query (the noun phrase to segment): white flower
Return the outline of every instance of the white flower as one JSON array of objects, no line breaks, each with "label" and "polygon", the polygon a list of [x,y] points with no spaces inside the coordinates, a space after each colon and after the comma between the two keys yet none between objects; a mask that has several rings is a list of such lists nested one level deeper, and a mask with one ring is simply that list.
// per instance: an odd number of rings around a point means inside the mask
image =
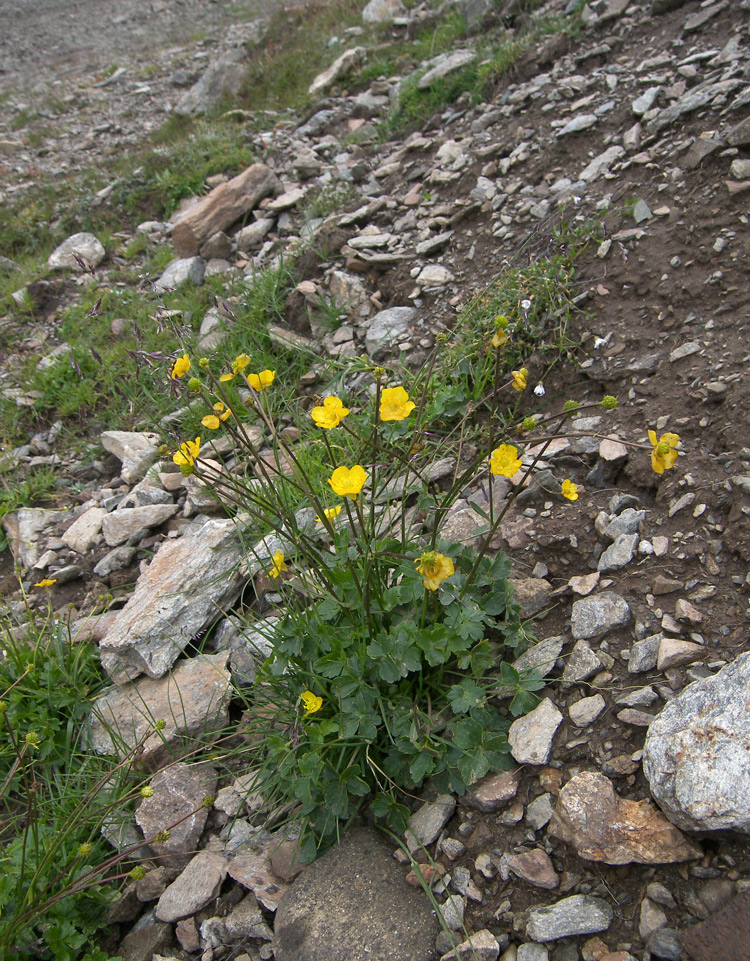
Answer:
[{"label": "white flower", "polygon": [[609,339],[596,336],[594,342],[594,348],[597,349],[607,345]]},{"label": "white flower", "polygon": [[529,299],[525,299],[523,300],[522,300],[520,305],[521,307],[524,311],[528,311],[531,307],[531,302]]},{"label": "white flower", "polygon": [[545,389],[542,383],[538,383],[534,388],[534,394],[541,397],[545,395]]}]

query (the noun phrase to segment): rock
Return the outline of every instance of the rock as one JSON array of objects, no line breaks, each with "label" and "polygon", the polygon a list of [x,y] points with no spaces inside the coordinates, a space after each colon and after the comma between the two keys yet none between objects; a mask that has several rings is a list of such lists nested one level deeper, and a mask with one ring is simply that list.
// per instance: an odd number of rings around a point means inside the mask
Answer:
[{"label": "rock", "polygon": [[535,709],[524,716],[517,719],[511,724],[508,734],[508,740],[512,755],[519,764],[529,763],[537,765],[546,764],[549,758],[555,733],[563,719],[562,715],[550,698],[545,698]]},{"label": "rock", "polygon": [[266,164],[253,164],[237,176],[214,188],[185,214],[173,228],[172,241],[179,257],[190,258],[195,256],[205,241],[219,231],[225,230],[277,188],[278,183],[275,173]]},{"label": "rock", "polygon": [[260,245],[263,239],[274,226],[275,220],[271,218],[261,218],[241,230],[236,236],[237,246],[240,251],[246,251],[251,250],[255,247]]},{"label": "rock", "polygon": [[416,279],[416,284],[422,287],[434,287],[443,286],[451,282],[455,279],[453,274],[446,268],[440,265],[432,264],[434,265],[427,265],[421,270]]},{"label": "rock", "polygon": [[626,566],[633,558],[640,538],[638,534],[622,534],[602,553],[597,566],[598,571],[603,572],[618,570]]},{"label": "rock", "polygon": [[198,256],[172,260],[158,279],[153,285],[154,293],[162,293],[172,291],[188,283],[198,286],[203,285],[206,265],[204,260]]},{"label": "rock", "polygon": [[371,318],[367,325],[365,340],[366,349],[369,355],[374,358],[391,347],[395,346],[409,334],[411,321],[416,317],[417,311],[414,307],[394,307],[380,311]]},{"label": "rock", "polygon": [[337,81],[359,67],[366,60],[367,50],[363,47],[357,47],[346,50],[324,71],[314,78],[308,89],[308,96],[316,97],[331,86]]},{"label": "rock", "polygon": [[391,961],[432,961],[433,945],[439,928],[428,901],[421,890],[414,889],[405,882],[403,868],[391,857],[391,849],[372,828],[354,828],[349,830],[340,843],[320,858],[305,871],[283,897],[276,914],[273,946],[275,961],[370,961],[374,958],[387,958]]},{"label": "rock", "polygon": [[197,82],[181,96],[174,108],[174,112],[179,116],[191,116],[207,113],[223,102],[238,97],[247,75],[247,65],[243,62],[247,56],[243,47],[238,47],[211,63]]},{"label": "rock", "polygon": [[651,864],[671,863],[701,857],[703,852],[694,846],[647,800],[633,801],[619,798],[608,778],[601,774],[586,772],[573,777],[562,789],[548,829],[549,834],[574,846],[579,856],[587,860],[616,864],[638,863]]},{"label": "rock", "polygon": [[628,673],[643,673],[652,670],[656,665],[661,644],[664,638],[662,634],[655,634],[634,643],[631,648],[628,663]]},{"label": "rock", "polygon": [[118,955],[125,961],[153,961],[154,956],[167,947],[171,940],[172,929],[170,925],[163,922],[155,922],[152,914],[150,920],[148,916],[140,918],[136,926],[125,936],[118,949]]},{"label": "rock", "polygon": [[445,902],[437,907],[442,920],[442,924],[450,930],[455,931],[463,928],[466,903],[466,899],[457,895],[449,895]]},{"label": "rock", "polygon": [[648,898],[644,898],[641,903],[639,925],[639,933],[641,938],[646,941],[656,932],[667,925],[667,917],[664,911],[659,907],[651,902]]},{"label": "rock", "polygon": [[100,436],[100,441],[105,450],[117,457],[121,462],[121,477],[126,484],[133,484],[144,478],[148,470],[159,458],[158,447],[160,443],[159,436],[155,433],[146,431],[140,432],[111,430],[102,432]]},{"label": "rock", "polygon": [[390,23],[395,19],[405,15],[407,11],[400,0],[369,0],[362,13],[362,20],[366,23]]},{"label": "rock", "polygon": [[101,531],[103,518],[107,515],[107,511],[99,507],[92,507],[77,518],[69,528],[63,533],[62,538],[63,543],[75,552],[83,554],[88,552],[96,541]]},{"label": "rock", "polygon": [[208,520],[195,531],[172,541],[165,541],[147,569],[137,581],[135,591],[100,644],[102,666],[118,684],[145,672],[152,677],[160,677],[169,669],[186,645],[217,618],[217,612],[229,608],[239,595],[243,583],[237,569],[245,553],[232,520]]},{"label": "rock", "polygon": [[217,897],[227,873],[227,861],[222,855],[211,851],[205,850],[198,853],[176,879],[166,889],[159,899],[155,912],[158,919],[167,922],[174,922],[194,915]]},{"label": "rock", "polygon": [[[143,678],[133,683],[112,688],[95,701],[89,721],[90,748],[98,754],[120,755],[133,749],[145,738],[142,757],[144,766],[156,768],[181,750],[191,750],[190,738],[222,729],[227,723],[231,678],[226,666],[228,651],[213,655],[199,655],[176,665],[169,676],[161,679]],[[163,730],[153,731],[157,719],[166,722]]]},{"label": "rock", "polygon": [[534,830],[538,830],[545,826],[549,821],[553,810],[550,793],[546,793],[536,798],[527,805],[525,819],[527,824]]},{"label": "rock", "polygon": [[200,932],[202,937],[213,950],[224,948],[228,945],[242,945],[250,939],[272,940],[273,932],[265,920],[261,909],[255,896],[251,893],[243,898],[227,916],[209,918],[201,923]]},{"label": "rock", "polygon": [[578,727],[584,727],[594,722],[606,708],[606,703],[601,693],[590,697],[583,698],[569,707],[568,711],[571,721]]},{"label": "rock", "polygon": [[613,145],[595,158],[583,169],[579,175],[578,179],[590,184],[609,171],[610,166],[625,155],[625,149],[619,145]]},{"label": "rock", "polygon": [[[747,961],[747,946],[750,941],[750,892],[745,892],[734,899],[728,906],[712,917],[679,933],[677,947],[680,951],[680,942],[691,961]],[[683,954],[660,954],[656,957],[674,957],[679,961]]]},{"label": "rock", "polygon": [[[549,961],[549,952],[546,946],[541,944],[527,943],[518,946],[515,956],[504,953],[502,961]],[[569,957],[566,961],[573,961]]]},{"label": "rock", "polygon": [[514,596],[516,603],[520,606],[521,617],[525,619],[539,613],[548,605],[552,591],[552,585],[543,578],[531,577],[529,578],[509,578],[514,590]]},{"label": "rock", "polygon": [[532,908],[529,912],[526,930],[527,936],[538,942],[554,941],[561,938],[602,932],[608,929],[612,922],[614,915],[612,908],[602,899],[584,895],[574,895],[549,906]]},{"label": "rock", "polygon": [[631,109],[635,115],[641,117],[652,108],[661,90],[661,86],[654,86],[646,89],[631,105]]},{"label": "rock", "polygon": [[32,569],[40,558],[40,535],[55,524],[61,519],[61,512],[32,508],[21,508],[3,517],[2,525],[7,534],[14,560],[25,569]]},{"label": "rock", "polygon": [[441,956],[440,961],[495,961],[499,954],[499,945],[494,935],[488,929],[482,929],[471,936],[465,941],[456,946],[456,948]]},{"label": "rock", "polygon": [[620,596],[611,591],[605,591],[598,594],[575,601],[572,608],[571,625],[572,634],[575,639],[600,639],[620,627],[629,623],[631,616],[629,604]]},{"label": "rock", "polygon": [[559,884],[559,877],[555,871],[550,858],[541,848],[513,856],[508,859],[508,867],[512,873],[536,887],[551,890],[557,888]]},{"label": "rock", "polygon": [[713,676],[692,683],[666,705],[649,727],[644,748],[643,768],[654,798],[673,823],[687,831],[734,830],[750,835],[750,717],[747,710],[747,694],[750,683],[750,653],[744,653]]},{"label": "rock", "polygon": [[516,795],[520,777],[520,770],[488,775],[475,784],[464,796],[461,801],[462,805],[487,813],[498,810]]},{"label": "rock", "polygon": [[412,852],[435,841],[443,828],[455,811],[456,801],[454,795],[441,795],[434,801],[423,804],[415,813],[410,816],[406,833],[407,847]]},{"label": "rock", "polygon": [[157,504],[154,505],[114,511],[110,513],[105,512],[101,520],[101,527],[107,546],[114,547],[122,544],[139,531],[160,526],[170,518],[176,514],[179,508],[174,504]]},{"label": "rock", "polygon": [[560,138],[569,134],[579,132],[588,129],[596,124],[599,119],[596,114],[584,114],[573,118],[556,132],[556,136]]},{"label": "rock", "polygon": [[[169,837],[164,841],[151,842],[157,861],[167,867],[184,869],[193,858],[193,854],[206,822],[210,806],[204,805],[204,798],[214,795],[217,778],[215,770],[211,766],[176,762],[154,775],[150,782],[154,795],[142,800],[135,813],[135,818],[147,842],[165,830]],[[165,914],[173,913],[177,905],[177,898],[170,896],[165,903]],[[186,895],[195,882],[195,872],[191,872],[183,886]],[[209,870],[205,857],[202,861]],[[188,917],[189,912],[178,917]]]},{"label": "rock", "polygon": [[[112,573],[123,569],[129,566],[134,560],[136,556],[136,549],[133,547],[117,547],[112,550],[97,563],[93,569],[93,573],[99,577],[107,577]],[[113,611],[111,619],[109,623],[113,623],[114,617],[118,612]],[[106,630],[101,636],[105,636]]]},{"label": "rock", "polygon": [[539,672],[542,677],[546,677],[552,670],[562,651],[565,641],[564,636],[552,636],[532,645],[529,649],[513,661],[513,668],[520,672],[533,669]]},{"label": "rock", "polygon": [[567,659],[562,678],[564,682],[575,683],[584,681],[598,673],[602,667],[602,662],[593,651],[587,641],[582,640],[577,642]]},{"label": "rock", "polygon": [[80,272],[84,269],[76,258],[80,258],[87,267],[95,268],[102,262],[106,254],[105,249],[96,237],[91,233],[81,232],[70,236],[50,254],[46,264],[49,270],[70,269]]},{"label": "rock", "polygon": [[420,90],[425,90],[441,79],[461,69],[475,60],[477,55],[474,50],[456,50],[449,54],[442,54],[427,63],[430,68],[419,80],[416,87]]},{"label": "rock", "polygon": [[662,671],[698,660],[704,659],[707,653],[704,646],[693,642],[686,641],[676,638],[662,637],[658,651],[657,668]]}]

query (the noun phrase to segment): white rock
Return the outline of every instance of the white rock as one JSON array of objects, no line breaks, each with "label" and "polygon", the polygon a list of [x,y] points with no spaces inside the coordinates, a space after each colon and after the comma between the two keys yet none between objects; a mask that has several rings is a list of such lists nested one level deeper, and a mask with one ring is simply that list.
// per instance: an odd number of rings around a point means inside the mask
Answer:
[{"label": "white rock", "polygon": [[556,731],[563,719],[562,715],[550,698],[545,698],[533,711],[513,722],[510,727],[508,737],[512,755],[517,762],[541,765],[548,761]]},{"label": "white rock", "polygon": [[87,266],[96,267],[101,263],[106,253],[105,249],[98,239],[91,233],[81,232],[71,236],[55,249],[48,259],[47,263],[48,269],[70,269],[81,272],[82,268],[76,259],[76,254]]},{"label": "white rock", "polygon": [[62,539],[66,546],[78,553],[84,554],[91,549],[101,531],[103,518],[107,515],[107,511],[99,507],[92,507],[77,518],[69,528],[62,534]]}]

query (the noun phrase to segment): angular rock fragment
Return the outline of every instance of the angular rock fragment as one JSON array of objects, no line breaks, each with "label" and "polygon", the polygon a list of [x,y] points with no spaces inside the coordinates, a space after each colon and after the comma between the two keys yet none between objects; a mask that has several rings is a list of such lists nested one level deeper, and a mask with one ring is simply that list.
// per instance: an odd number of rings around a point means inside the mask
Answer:
[{"label": "angular rock fragment", "polygon": [[548,829],[550,834],[574,846],[578,854],[584,859],[612,864],[642,863],[647,864],[671,863],[701,857],[701,850],[689,842],[648,800],[634,801],[619,798],[608,778],[601,774],[586,772],[572,778],[562,789]]}]

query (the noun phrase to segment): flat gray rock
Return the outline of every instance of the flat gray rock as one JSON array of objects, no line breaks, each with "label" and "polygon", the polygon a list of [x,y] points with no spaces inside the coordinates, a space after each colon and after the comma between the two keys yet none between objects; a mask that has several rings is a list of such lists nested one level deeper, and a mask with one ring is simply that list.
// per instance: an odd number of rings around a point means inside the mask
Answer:
[{"label": "flat gray rock", "polygon": [[239,94],[242,84],[246,80],[247,66],[243,62],[246,58],[245,48],[240,47],[233,50],[211,63],[197,82],[185,92],[174,107],[174,113],[183,116],[192,116],[206,113],[226,99],[235,97]]},{"label": "flat gray rock", "polygon": [[153,505],[113,511],[112,513],[105,513],[101,519],[101,529],[108,546],[115,547],[124,543],[140,530],[154,528],[160,526],[177,513],[179,507],[174,504],[156,504]]},{"label": "flat gray rock", "polygon": [[393,307],[379,312],[368,322],[365,339],[366,347],[368,354],[374,357],[380,352],[396,344],[408,334],[411,322],[417,314],[417,310],[412,307],[404,306],[402,307]]},{"label": "flat gray rock", "polygon": [[644,747],[643,768],[655,800],[673,823],[686,831],[735,830],[750,835],[750,714],[747,709],[748,693],[750,689],[750,653],[743,653],[732,663],[711,677],[690,684],[666,706],[650,725]]},{"label": "flat gray rock", "polygon": [[237,570],[244,554],[234,523],[229,520],[210,520],[196,531],[173,541],[165,541],[151,564],[138,580],[133,594],[100,643],[102,666],[117,683],[132,679],[143,673],[159,678],[169,669],[187,644],[218,617],[220,611],[227,609],[239,595],[243,581]]},{"label": "flat gray rock", "polygon": [[458,50],[448,54],[442,54],[433,61],[434,65],[420,78],[417,85],[419,90],[425,90],[437,81],[462,68],[476,59],[477,53],[472,50]]},{"label": "flat gray rock", "polygon": [[432,961],[434,942],[440,927],[429,903],[421,890],[412,887],[405,882],[405,869],[392,858],[392,846],[385,843],[377,832],[369,828],[352,828],[339,843],[303,872],[282,898],[276,914],[273,947],[276,961],[372,961],[386,958],[390,961]]},{"label": "flat gray rock", "polygon": [[102,432],[100,436],[100,441],[105,450],[117,457],[121,462],[121,477],[128,484],[133,484],[142,479],[150,467],[159,459],[158,448],[160,441],[158,434],[149,431],[137,432],[111,430]]},{"label": "flat gray rock", "polygon": [[608,929],[614,917],[613,910],[606,902],[599,898],[583,895],[574,895],[549,906],[534,908],[529,912],[527,926],[527,936],[538,942],[552,941],[567,937],[601,932]]},{"label": "flat gray rock", "polygon": [[81,232],[71,236],[55,249],[48,259],[47,265],[50,270],[63,269],[70,269],[81,272],[82,268],[76,257],[80,258],[85,264],[92,268],[98,266],[105,257],[105,249],[98,239],[91,233]]},{"label": "flat gray rock", "polygon": [[555,733],[563,719],[562,715],[550,698],[545,698],[535,709],[512,723],[509,730],[508,737],[512,755],[518,763],[541,765],[548,761]]},{"label": "flat gray rock", "polygon": [[171,261],[158,280],[153,284],[154,293],[161,293],[173,290],[189,282],[194,285],[202,285],[204,281],[206,263],[200,256],[185,258],[179,258]]},{"label": "flat gray rock", "polygon": [[620,534],[610,546],[602,553],[597,566],[598,572],[605,572],[618,570],[626,566],[633,558],[640,538],[636,532],[632,534]]},{"label": "flat gray rock", "polygon": [[159,899],[156,908],[156,916],[160,921],[173,922],[194,915],[217,897],[227,873],[226,859],[219,853],[205,850],[198,853],[176,879],[168,886]]},{"label": "flat gray rock", "polygon": [[574,639],[599,639],[618,628],[627,624],[631,617],[630,607],[623,597],[609,591],[605,591],[598,594],[574,602],[572,609],[571,628]]}]

